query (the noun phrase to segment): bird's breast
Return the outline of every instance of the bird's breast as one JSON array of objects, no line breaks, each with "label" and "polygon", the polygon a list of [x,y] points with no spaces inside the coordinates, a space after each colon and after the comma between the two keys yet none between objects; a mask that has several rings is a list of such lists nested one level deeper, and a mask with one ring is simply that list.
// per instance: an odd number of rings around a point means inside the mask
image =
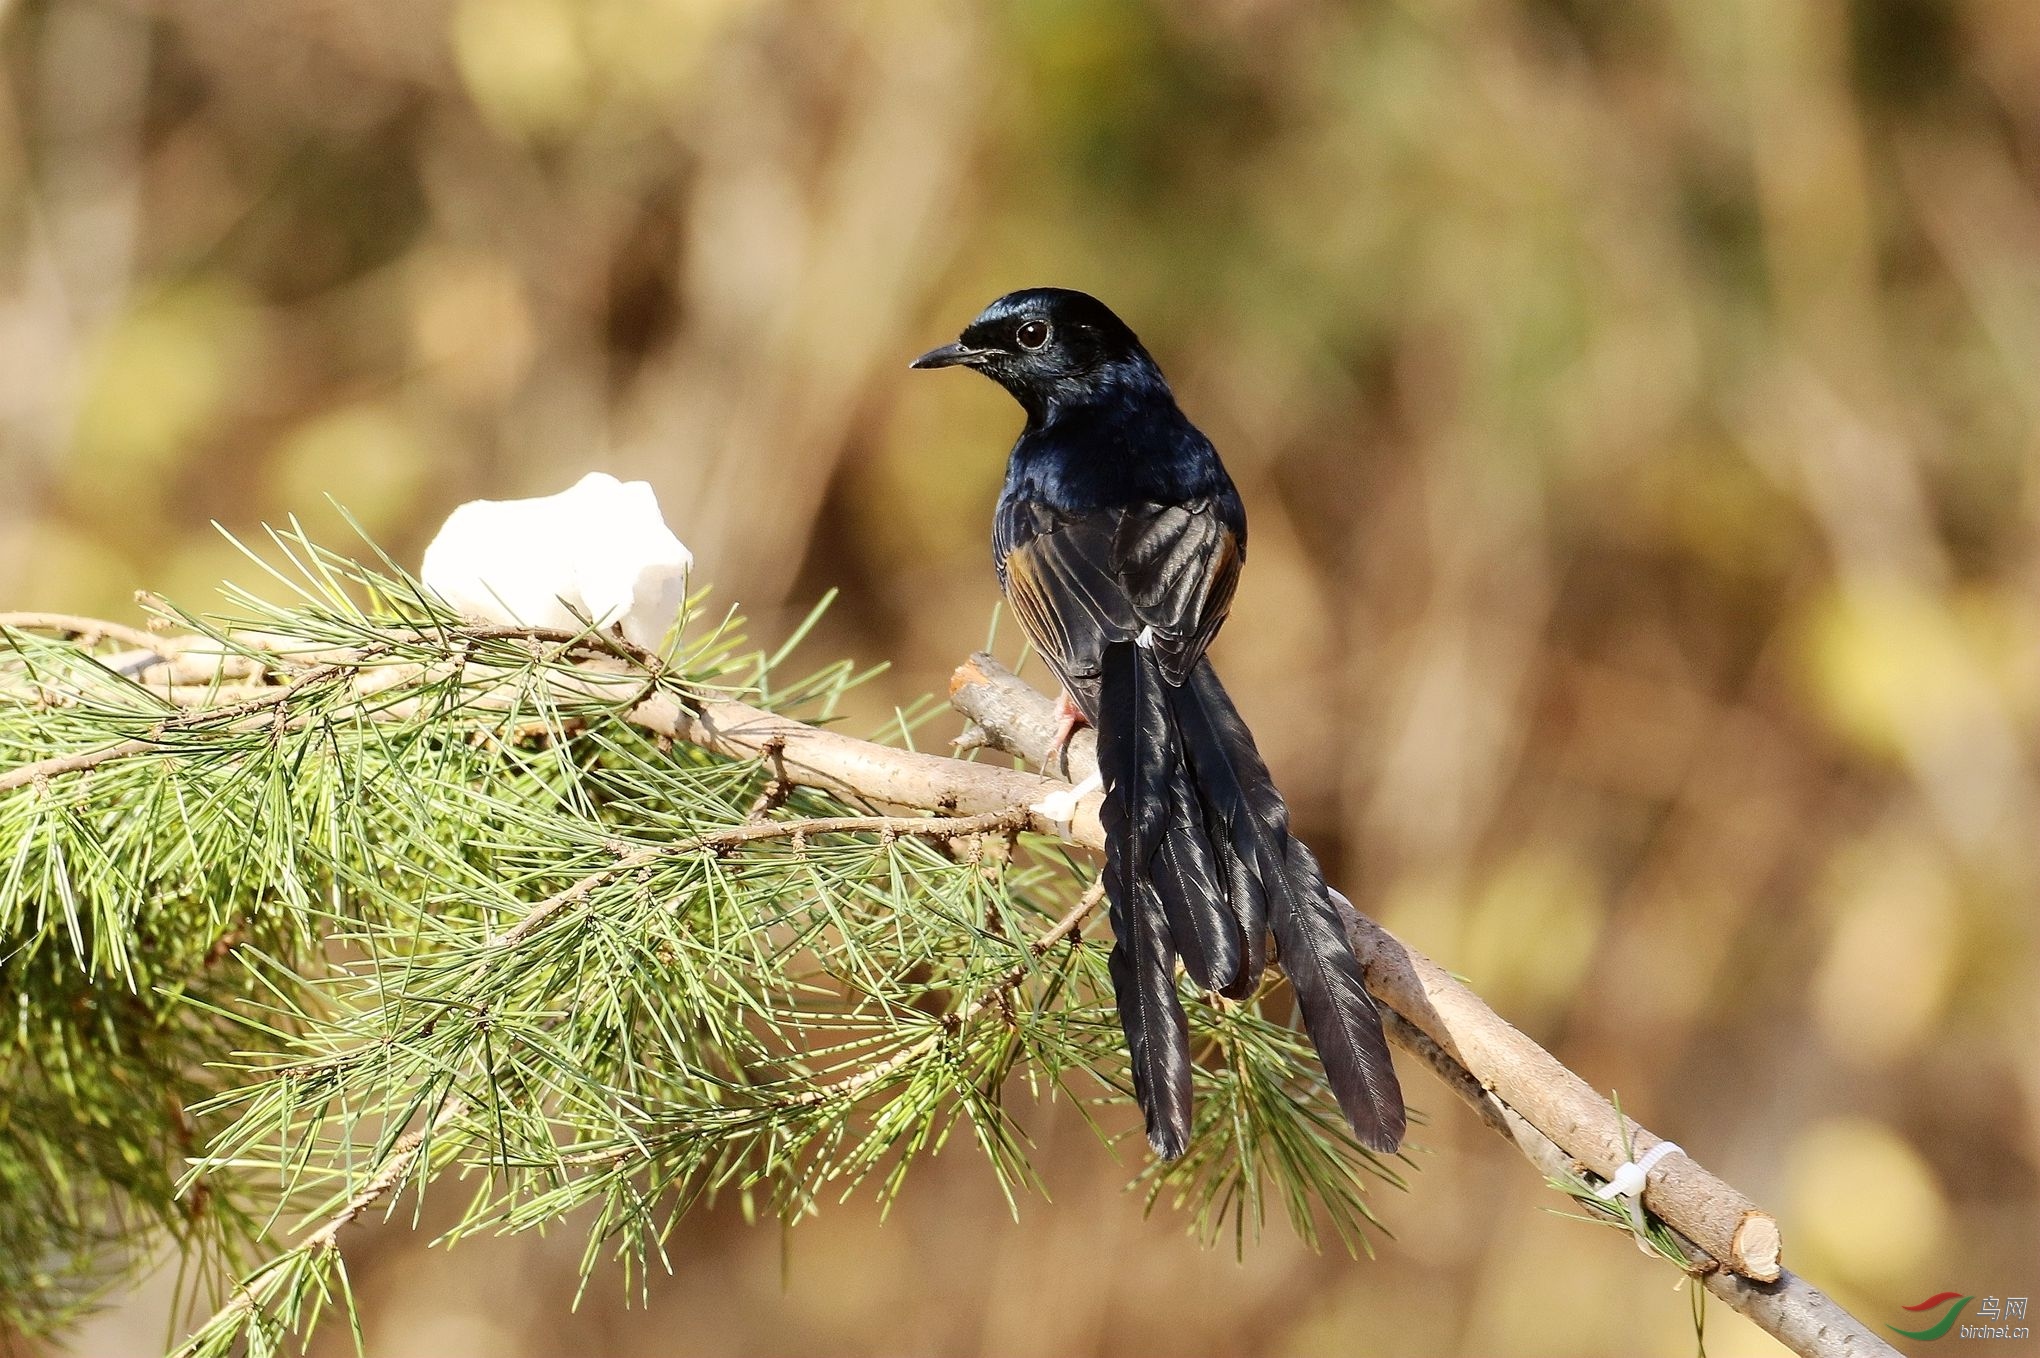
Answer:
[{"label": "bird's breast", "polygon": [[1066,514],[1152,502],[1173,503],[1230,492],[1231,484],[1209,441],[1179,416],[1175,421],[1119,419],[1051,423],[1022,435],[1009,458],[1006,495],[1036,501]]}]

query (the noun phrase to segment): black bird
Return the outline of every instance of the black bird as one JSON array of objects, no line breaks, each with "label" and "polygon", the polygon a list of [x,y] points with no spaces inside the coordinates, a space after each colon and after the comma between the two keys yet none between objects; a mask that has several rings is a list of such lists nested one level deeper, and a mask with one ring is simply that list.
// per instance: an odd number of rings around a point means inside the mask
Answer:
[{"label": "black bird", "polygon": [[1173,973],[1178,957],[1197,986],[1241,999],[1258,987],[1271,931],[1336,1099],[1362,1144],[1385,1153],[1400,1145],[1406,1113],[1377,1012],[1314,856],[1290,834],[1288,813],[1248,730],[1204,654],[1228,612],[1248,539],[1243,505],[1211,442],[1182,413],[1159,369],[1131,329],[1101,302],[1081,292],[1041,287],[994,300],[953,342],[914,359],[913,368],[972,367],[1003,386],[1026,411],[997,508],[992,549],[1001,585],[1026,630],[1061,678],[1068,700],[1097,731],[1107,849],[1104,876],[1116,940],[1109,964],[1149,1142],[1166,1159],[1182,1155],[1191,1136],[1191,1053]]}]

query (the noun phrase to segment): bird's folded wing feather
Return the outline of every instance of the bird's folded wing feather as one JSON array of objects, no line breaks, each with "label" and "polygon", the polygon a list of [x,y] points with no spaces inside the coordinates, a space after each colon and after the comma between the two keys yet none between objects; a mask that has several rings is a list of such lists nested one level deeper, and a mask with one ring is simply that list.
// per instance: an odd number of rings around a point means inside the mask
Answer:
[{"label": "bird's folded wing feather", "polygon": [[1217,633],[1229,609],[1243,557],[1238,534],[1222,520],[1211,500],[1176,504],[1147,503],[1068,516],[1026,503],[1002,507],[994,537],[1004,589],[1029,635],[1076,690],[1100,673],[1106,645],[1145,637],[1171,684],[1182,683]]}]

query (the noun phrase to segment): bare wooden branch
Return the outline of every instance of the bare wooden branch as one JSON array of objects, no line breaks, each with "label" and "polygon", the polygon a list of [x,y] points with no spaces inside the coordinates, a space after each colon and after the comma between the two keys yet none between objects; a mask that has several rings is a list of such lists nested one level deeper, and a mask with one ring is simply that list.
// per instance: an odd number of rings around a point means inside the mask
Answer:
[{"label": "bare wooden branch", "polygon": [[[1689,1272],[1712,1293],[1796,1353],[1827,1358],[1896,1358],[1896,1351],[1835,1302],[1797,1274],[1783,1268],[1775,1281],[1761,1284],[1722,1267],[1694,1242],[1673,1230],[1673,1240],[1689,1260],[1701,1261]],[[1391,1009],[1383,1013],[1390,1039],[1419,1060],[1493,1130],[1513,1143],[1548,1178],[1561,1181],[1581,1178],[1585,1167],[1479,1082],[1420,1029]]]},{"label": "bare wooden branch", "polygon": [[[1585,1169],[1606,1180],[1623,1161],[1623,1120],[1600,1095],[1441,968],[1347,906],[1346,917],[1371,990],[1387,1008],[1391,1038],[1418,1058],[1547,1173],[1578,1175]],[[1690,1245],[1689,1257],[1719,1261],[1704,1279],[1710,1290],[1796,1352],[1807,1355],[1895,1355],[1896,1351],[1805,1280],[1782,1268],[1780,1238],[1775,1220],[1687,1155],[1665,1158],[1651,1173],[1642,1204]],[[960,668],[951,682],[951,702],[998,748],[1037,761],[1045,754],[1056,728],[1052,701],[981,653]],[[1070,744],[1070,776],[1081,779],[1096,769],[1095,738],[1087,731]],[[1629,1119],[1630,1144],[1640,1157],[1661,1139]],[[1071,832],[1069,840],[1095,847],[1099,841]]]}]

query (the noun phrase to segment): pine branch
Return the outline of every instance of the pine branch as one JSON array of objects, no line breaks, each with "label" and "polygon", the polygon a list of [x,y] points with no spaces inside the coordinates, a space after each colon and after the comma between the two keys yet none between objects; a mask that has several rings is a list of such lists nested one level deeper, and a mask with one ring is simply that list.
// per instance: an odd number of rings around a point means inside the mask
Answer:
[{"label": "pine branch", "polygon": [[[813,1102],[853,1098],[885,1080],[899,1069],[934,1050],[944,1034],[936,1032],[878,1064],[861,1071],[833,1085],[814,1091],[809,1097]],[[1104,889],[1102,882],[1094,881],[1062,917],[1031,941],[1028,949],[1038,959],[1058,942],[1072,935],[1102,901]],[[1016,965],[962,1015],[952,1027],[968,1023],[1006,1004],[1015,990],[1029,977],[1030,967]]]},{"label": "pine branch", "polygon": [[308,671],[286,686],[269,689],[223,706],[209,705],[165,718],[142,737],[122,741],[95,749],[40,760],[0,773],[0,794],[40,781],[95,769],[112,762],[160,751],[174,732],[196,726],[216,728],[241,722],[258,714],[279,711],[311,685],[330,679],[340,672],[338,666],[324,665]]},{"label": "pine branch", "polygon": [[[300,1240],[295,1252],[314,1257],[339,1249],[339,1237],[418,1170],[435,1137],[464,1117],[473,1106],[462,1096],[448,1096],[433,1112],[423,1126],[399,1138],[377,1171],[334,1212]],[[923,835],[980,833],[1010,826],[1012,815],[963,818],[834,817],[747,827],[721,836],[723,846],[771,837],[790,837],[813,833],[876,832]],[[887,1059],[808,1096],[811,1102],[854,1100],[934,1049],[944,1035],[939,1031]],[[249,1313],[262,1304],[256,1292],[244,1286],[188,1341],[183,1352],[199,1352],[210,1337],[235,1333]],[[1068,912],[1032,941],[1029,949],[1038,957],[1075,931],[1103,899],[1102,883],[1094,883]],[[1005,975],[992,993],[978,1000],[958,1022],[968,1022],[999,1006],[1027,978],[1028,970],[1021,966]],[[557,897],[550,898],[501,940],[512,947],[540,923],[539,911],[556,909]],[[697,841],[694,847],[714,847]]]},{"label": "pine branch", "polygon": [[[448,1236],[546,1226],[582,1203],[595,1206],[590,1254],[611,1247],[630,1276],[655,1264],[674,1215],[721,1191],[791,1221],[832,1186],[896,1194],[910,1165],[963,1129],[1007,1192],[1034,1182],[1003,1088],[1130,1107],[1102,946],[1071,936],[1099,897],[1034,805],[1052,780],[873,744],[793,719],[780,708],[829,709],[854,676],[839,666],[788,686],[727,627],[691,641],[670,663],[601,634],[476,627],[440,613],[399,575],[378,576],[282,533],[295,603],[279,608],[242,595],[242,617],[220,624],[160,605],[148,651],[106,652],[137,638],[37,615],[0,629],[0,767],[35,770],[0,792],[0,935],[29,1005],[60,1042],[92,1041],[80,1019],[122,1012],[119,1046],[80,1049],[96,1079],[160,1083],[181,1109],[170,1140],[131,1101],[107,1156],[80,1155],[61,1120],[99,1108],[76,1090],[11,1128],[40,1164],[0,1157],[0,1197],[57,1169],[75,1182],[65,1211],[8,1221],[27,1257],[143,1256],[146,1230],[95,1241],[86,1222],[128,1200],[205,1227],[199,1268],[231,1267],[242,1279],[181,1351],[203,1356],[299,1343],[329,1308],[351,1312],[342,1247],[350,1224],[455,1172],[478,1189]],[[1193,1157],[1141,1171],[1153,1195],[1170,1190],[1201,1233],[1258,1231],[1270,1199],[1308,1239],[1324,1224],[1355,1251],[1372,1221],[1364,1180],[1401,1178],[1354,1142],[1326,1104],[1305,1046],[1283,1025],[1186,993],[1191,1025],[1216,1058],[1197,1074],[1209,1120]],[[0,1038],[0,1074],[25,1091],[54,1080],[26,1030]],[[41,1295],[0,1280],[0,1321],[47,1329],[58,1317]],[[185,1165],[182,1203],[143,1173],[160,1159]],[[284,1211],[303,1223],[283,1254],[269,1244]]]},{"label": "pine branch", "polygon": [[587,899],[594,889],[664,858],[712,849],[720,850],[771,839],[800,839],[811,835],[872,833],[891,838],[903,836],[947,839],[1001,832],[1014,835],[1031,824],[1032,817],[1027,808],[1018,806],[971,816],[838,816],[764,822],[715,831],[674,844],[641,849],[622,855],[615,864],[588,875],[537,904],[519,923],[494,941],[497,946],[513,947],[559,912]]}]

